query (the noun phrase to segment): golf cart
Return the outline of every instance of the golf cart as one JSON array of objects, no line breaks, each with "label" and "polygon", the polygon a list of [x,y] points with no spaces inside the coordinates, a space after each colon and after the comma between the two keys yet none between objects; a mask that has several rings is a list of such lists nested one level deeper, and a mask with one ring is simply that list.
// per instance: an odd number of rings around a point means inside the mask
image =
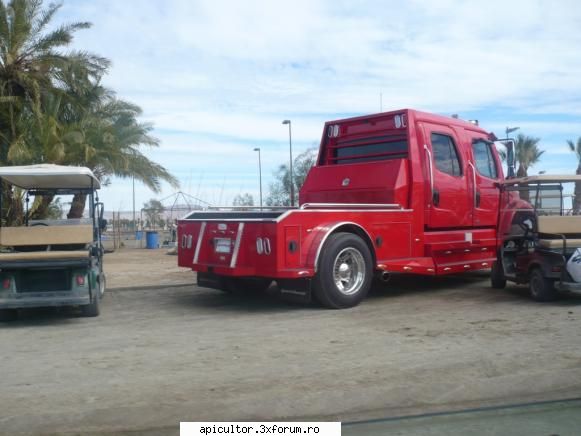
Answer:
[{"label": "golf cart", "polygon": [[501,242],[497,260],[492,267],[491,283],[494,288],[504,288],[507,280],[522,284],[529,284],[531,297],[537,301],[551,301],[557,298],[559,291],[581,292],[581,216],[575,208],[574,191],[575,182],[581,182],[581,175],[566,176],[562,175],[539,175],[521,178],[507,179],[501,185],[502,192],[499,231]]},{"label": "golf cart", "polygon": [[[0,167],[0,192],[4,192],[5,184],[22,189],[17,193],[23,196],[25,211],[22,226],[6,226],[0,221],[0,320],[9,320],[17,318],[17,309],[54,306],[80,306],[82,315],[92,317],[99,315],[99,302],[105,290],[105,275],[103,271],[103,249],[101,243],[101,232],[107,222],[103,219],[103,204],[98,201],[96,190],[100,188],[100,183],[90,169],[82,167],[73,167],[43,164],[28,166]],[[72,201],[74,195],[85,196],[88,204],[88,216],[76,219],[63,219],[58,212],[49,219],[35,219],[29,206],[44,197]],[[2,210],[2,199],[0,194],[0,214]]]}]

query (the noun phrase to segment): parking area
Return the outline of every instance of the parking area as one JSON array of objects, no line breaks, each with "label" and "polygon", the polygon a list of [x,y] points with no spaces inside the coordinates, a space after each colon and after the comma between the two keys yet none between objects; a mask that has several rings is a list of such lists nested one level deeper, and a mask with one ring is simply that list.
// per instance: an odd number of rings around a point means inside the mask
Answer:
[{"label": "parking area", "polygon": [[371,296],[361,305],[351,310],[334,311],[284,302],[274,292],[261,296],[236,297],[195,287],[193,273],[175,267],[176,259],[160,250],[137,250],[108,254],[105,259],[111,290],[104,299],[100,318],[79,318],[74,311],[37,310],[25,312],[18,322],[0,325],[0,434],[134,434],[178,434],[178,421],[310,419],[353,421],[521,402],[581,397],[581,297],[571,296],[554,303],[541,304],[530,301],[524,288],[510,287],[504,291],[490,289],[485,273],[434,279],[413,277],[395,278],[387,285],[374,288]]}]

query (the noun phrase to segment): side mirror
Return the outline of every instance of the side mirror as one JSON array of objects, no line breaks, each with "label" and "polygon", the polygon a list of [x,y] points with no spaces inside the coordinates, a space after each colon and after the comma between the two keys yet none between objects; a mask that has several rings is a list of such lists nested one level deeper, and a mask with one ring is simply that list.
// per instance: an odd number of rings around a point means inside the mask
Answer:
[{"label": "side mirror", "polygon": [[102,232],[106,230],[107,228],[108,223],[107,219],[101,218],[99,218],[99,227]]}]

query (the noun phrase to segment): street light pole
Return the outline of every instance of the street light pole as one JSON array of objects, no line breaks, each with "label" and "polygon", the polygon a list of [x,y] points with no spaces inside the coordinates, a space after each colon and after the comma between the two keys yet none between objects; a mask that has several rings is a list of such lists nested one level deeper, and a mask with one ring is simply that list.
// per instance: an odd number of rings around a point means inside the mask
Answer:
[{"label": "street light pole", "polygon": [[132,183],[133,187],[132,191],[133,209],[133,230],[135,234],[136,230],[137,230],[136,226],[135,207],[135,178],[133,175],[132,179]]},{"label": "street light pole", "polygon": [[259,173],[259,177],[260,197],[260,209],[262,210],[263,205],[262,188],[261,168],[261,149],[259,148],[253,148],[255,149],[253,150],[258,152]]},{"label": "street light pole", "polygon": [[293,168],[292,145],[291,122],[291,120],[285,120],[281,123],[284,125],[288,124],[289,130],[289,151],[290,159],[289,163],[290,173],[290,203],[291,207],[294,207],[294,185]]},{"label": "street light pole", "polygon": [[511,133],[520,129],[520,127],[506,127],[505,131],[506,133],[506,138],[508,138],[510,133]]}]

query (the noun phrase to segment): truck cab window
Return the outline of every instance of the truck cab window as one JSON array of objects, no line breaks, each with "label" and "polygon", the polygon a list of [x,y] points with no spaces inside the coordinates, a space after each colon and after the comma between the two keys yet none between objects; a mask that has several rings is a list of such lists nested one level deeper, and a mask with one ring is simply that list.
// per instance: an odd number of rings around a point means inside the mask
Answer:
[{"label": "truck cab window", "polygon": [[438,170],[447,174],[454,176],[461,176],[462,173],[457,151],[453,139],[449,136],[432,132],[431,136],[431,140],[435,164]]},{"label": "truck cab window", "polygon": [[498,171],[496,166],[496,162],[493,156],[492,152],[490,148],[491,144],[487,143],[486,141],[480,140],[475,140],[472,145],[474,157],[475,165],[478,171],[482,176],[494,179],[498,178]]}]

